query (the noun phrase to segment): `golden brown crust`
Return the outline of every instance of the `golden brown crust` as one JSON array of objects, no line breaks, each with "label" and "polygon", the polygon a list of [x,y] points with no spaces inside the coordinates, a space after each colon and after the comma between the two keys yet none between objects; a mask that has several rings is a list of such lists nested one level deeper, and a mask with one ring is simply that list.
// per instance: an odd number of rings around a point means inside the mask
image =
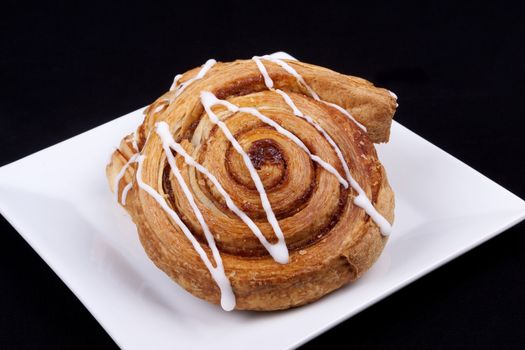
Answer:
[{"label": "golden brown crust", "polygon": [[[263,310],[284,309],[309,303],[361,276],[378,258],[387,240],[363,210],[353,204],[354,190],[344,189],[334,176],[312,162],[308,155],[289,139],[251,115],[243,113],[232,113],[220,105],[212,109],[227,125],[256,167],[283,232],[290,252],[290,263],[282,265],[275,262],[244,223],[228,209],[222,197],[207,178],[188,165],[177,155],[177,164],[220,249],[226,273],[230,280],[236,297],[236,309]],[[154,131],[155,122],[166,121],[174,137],[189,154],[214,174],[235,203],[253,219],[267,239],[275,241],[275,235],[267,221],[257,192],[242,160],[221,131],[207,118],[199,99],[199,94],[203,89],[238,106],[254,107],[296,135],[312,152],[331,164],[343,175],[343,169],[331,145],[312,125],[295,116],[280,94],[266,89],[263,78],[252,60],[216,64],[202,79],[194,82],[175,100],[173,91],[166,93],[146,110],[146,118],[136,133],[138,146],[145,157],[142,169],[142,179],[162,195],[190,229],[210,256],[201,228],[182,190],[169,169],[160,140]],[[375,87],[365,80],[340,74],[324,68],[296,61],[287,61],[324,100],[344,107],[360,122],[367,127],[367,134],[335,108],[311,98],[303,86],[275,63],[264,63],[276,87],[286,91],[300,110],[313,119],[330,135],[340,148],[353,176],[362,187],[377,209],[388,221],[393,222],[394,196],[372,142],[384,142],[388,140],[391,121],[396,107],[396,101],[387,90]],[[219,290],[199,256],[179,228],[148,194],[139,188],[134,177],[137,166],[131,165],[118,186],[119,196],[128,182],[133,184],[128,194],[125,207],[137,226],[140,239],[148,255],[157,266],[192,294],[214,303],[220,300]],[[132,135],[128,135],[115,152],[106,170],[112,190],[116,176],[134,153]],[[188,81],[198,73],[197,68],[184,74],[180,82]]]}]

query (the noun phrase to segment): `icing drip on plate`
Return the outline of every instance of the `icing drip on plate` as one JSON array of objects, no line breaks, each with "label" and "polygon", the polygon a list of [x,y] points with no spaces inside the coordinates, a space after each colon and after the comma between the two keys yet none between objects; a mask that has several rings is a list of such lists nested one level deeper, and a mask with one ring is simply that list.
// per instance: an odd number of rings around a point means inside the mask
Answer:
[{"label": "icing drip on plate", "polygon": [[298,60],[294,57],[285,52],[281,51],[266,55],[265,56],[265,57],[269,57],[273,59],[286,59],[296,61]]}]

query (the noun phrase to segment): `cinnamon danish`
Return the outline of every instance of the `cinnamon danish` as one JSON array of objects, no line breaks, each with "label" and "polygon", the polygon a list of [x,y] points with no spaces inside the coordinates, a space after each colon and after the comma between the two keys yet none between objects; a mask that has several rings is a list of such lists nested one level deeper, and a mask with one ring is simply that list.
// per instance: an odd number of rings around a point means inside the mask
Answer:
[{"label": "cinnamon danish", "polygon": [[372,143],[388,142],[391,122],[397,106],[395,95],[364,80],[298,61],[283,52],[226,63],[209,60],[202,66],[176,76],[171,88],[145,110],[145,118],[134,134],[125,136],[106,169],[111,188],[120,204],[127,210],[137,227],[141,242],[152,261],[178,284],[197,297],[222,305],[223,309],[268,310],[285,309],[311,302],[361,276],[378,258],[390,234],[394,213],[394,196]]}]

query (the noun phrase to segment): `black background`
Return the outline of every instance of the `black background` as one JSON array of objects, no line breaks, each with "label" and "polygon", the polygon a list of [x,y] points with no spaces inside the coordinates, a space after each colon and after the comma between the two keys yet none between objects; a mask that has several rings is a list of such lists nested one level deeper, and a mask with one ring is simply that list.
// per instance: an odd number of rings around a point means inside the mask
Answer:
[{"label": "black background", "polygon": [[[17,6],[4,2],[0,11],[0,166],[82,132],[149,103],[169,87],[174,74],[199,65],[211,57],[224,61],[283,50],[305,61],[364,78],[398,93],[400,106],[395,119],[518,195],[525,198],[523,142],[523,127],[525,91],[524,29],[522,9],[495,2],[483,7],[479,2],[432,5],[402,5],[392,2],[376,5],[338,4],[325,1],[295,3],[241,2],[208,6],[199,1],[182,4],[172,3],[142,7],[129,3],[108,3],[101,6],[60,5],[20,2]],[[339,341],[348,349],[451,348],[525,348],[525,305],[523,298],[525,283],[524,224],[520,224],[405,288],[310,342],[305,347],[318,348],[330,341]],[[5,220],[0,218],[0,237],[0,348],[111,349],[117,347],[102,328],[69,290]]]}]

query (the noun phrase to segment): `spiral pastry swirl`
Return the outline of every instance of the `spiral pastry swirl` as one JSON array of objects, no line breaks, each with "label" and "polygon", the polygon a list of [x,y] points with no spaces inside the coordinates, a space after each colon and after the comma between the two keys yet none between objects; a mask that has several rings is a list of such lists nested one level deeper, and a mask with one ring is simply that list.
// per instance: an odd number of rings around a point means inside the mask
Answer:
[{"label": "spiral pastry swirl", "polygon": [[171,89],[146,109],[144,121],[135,133],[124,138],[106,170],[111,187],[119,201],[129,213],[137,226],[141,242],[152,261],[183,288],[200,298],[222,305],[224,309],[270,310],[285,309],[311,302],[361,276],[378,258],[385,244],[393,221],[394,195],[388,183],[385,171],[378,159],[373,142],[388,142],[391,121],[397,105],[395,95],[362,79],[344,75],[280,55],[272,55],[225,63],[210,60],[204,65],[177,76]]}]

